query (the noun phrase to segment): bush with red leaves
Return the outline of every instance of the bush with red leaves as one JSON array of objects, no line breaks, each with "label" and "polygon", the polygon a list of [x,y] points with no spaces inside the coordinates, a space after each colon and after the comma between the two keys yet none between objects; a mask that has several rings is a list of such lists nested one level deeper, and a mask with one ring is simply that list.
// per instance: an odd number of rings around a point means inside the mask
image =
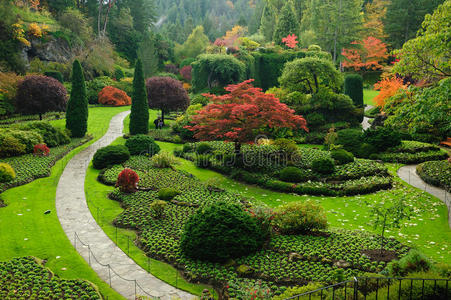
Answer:
[{"label": "bush with red leaves", "polygon": [[116,187],[119,187],[121,192],[127,193],[131,193],[136,191],[137,189],[137,185],[139,181],[139,177],[137,173],[134,171],[130,169],[126,168],[120,173],[117,180]]},{"label": "bush with red leaves", "polygon": [[65,111],[67,103],[67,89],[57,80],[50,77],[38,75],[34,75],[30,76],[26,76],[23,80],[18,83],[18,86],[15,105],[18,112],[24,114],[39,114],[42,118],[42,114],[54,111]]},{"label": "bush with red leaves", "polygon": [[190,83],[192,79],[192,67],[193,66],[189,66],[191,65],[183,67],[180,71],[180,73],[185,80],[186,82]]},{"label": "bush with red leaves", "polygon": [[122,106],[131,105],[131,99],[125,92],[121,90],[111,86],[106,86],[108,87],[103,88],[99,94],[98,97],[99,103],[104,105],[113,106]]},{"label": "bush with red leaves", "polygon": [[170,73],[177,75],[179,72],[179,70],[177,66],[173,64],[168,64],[166,65],[165,66],[165,72]]},{"label": "bush with red leaves", "polygon": [[34,148],[33,152],[35,156],[47,156],[51,153],[50,152],[49,146],[48,148],[46,144],[38,144],[34,146]]}]

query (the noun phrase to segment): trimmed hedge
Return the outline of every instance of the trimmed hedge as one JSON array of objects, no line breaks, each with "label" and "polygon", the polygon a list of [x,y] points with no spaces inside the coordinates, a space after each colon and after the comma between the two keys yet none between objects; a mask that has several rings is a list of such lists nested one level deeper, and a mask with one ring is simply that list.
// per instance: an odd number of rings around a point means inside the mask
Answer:
[{"label": "trimmed hedge", "polygon": [[429,161],[418,165],[416,170],[421,179],[430,184],[439,187],[443,188],[449,192],[451,192],[451,163],[445,160],[446,161]]},{"label": "trimmed hedge", "polygon": [[135,135],[137,136],[133,136],[126,140],[125,145],[128,149],[131,155],[140,155],[147,154],[150,156],[152,156],[160,152],[160,148],[158,144],[156,144],[153,138],[145,135]]},{"label": "trimmed hedge", "polygon": [[354,155],[351,153],[343,149],[341,149],[337,150],[331,151],[331,156],[335,161],[338,165],[346,164],[352,162],[354,162]]},{"label": "trimmed hedge", "polygon": [[282,181],[296,183],[302,182],[307,180],[308,179],[308,175],[300,169],[295,167],[286,167],[281,171],[279,176]]},{"label": "trimmed hedge", "polygon": [[325,159],[319,159],[314,161],[312,165],[312,169],[316,172],[323,174],[330,174],[334,172],[335,168],[335,166],[333,160],[327,158]]},{"label": "trimmed hedge", "polygon": [[112,165],[124,163],[126,161],[130,158],[130,153],[127,147],[122,145],[112,145],[114,146],[109,146],[101,148],[96,152],[93,158],[93,167],[96,169],[103,169],[107,167]]}]

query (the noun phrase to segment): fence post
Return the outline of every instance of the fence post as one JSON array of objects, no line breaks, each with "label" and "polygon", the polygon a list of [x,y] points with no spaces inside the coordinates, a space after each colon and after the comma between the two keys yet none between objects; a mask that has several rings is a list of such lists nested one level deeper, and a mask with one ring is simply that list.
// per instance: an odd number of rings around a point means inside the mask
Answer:
[{"label": "fence post", "polygon": [[118,245],[117,232],[117,226],[115,226],[115,233],[116,241],[116,245]]},{"label": "fence post", "polygon": [[129,241],[130,239],[128,235],[127,237],[127,245],[128,251],[127,250],[128,253],[128,257],[129,255]]},{"label": "fence post", "polygon": [[135,278],[134,282],[135,288],[135,299],[137,299],[137,283]]},{"label": "fence post", "polygon": [[76,251],[77,249],[77,235],[75,231],[74,233],[74,247]]},{"label": "fence post", "polygon": [[109,282],[111,288],[111,268],[109,263],[108,266],[109,278]]},{"label": "fence post", "polygon": [[399,279],[399,291],[398,296],[400,300],[401,298],[401,285],[402,279]]},{"label": "fence post", "polygon": [[357,300],[358,298],[358,281],[356,277],[354,277],[354,300]]},{"label": "fence post", "polygon": [[91,252],[89,244],[88,246],[88,260],[90,267],[91,265]]}]

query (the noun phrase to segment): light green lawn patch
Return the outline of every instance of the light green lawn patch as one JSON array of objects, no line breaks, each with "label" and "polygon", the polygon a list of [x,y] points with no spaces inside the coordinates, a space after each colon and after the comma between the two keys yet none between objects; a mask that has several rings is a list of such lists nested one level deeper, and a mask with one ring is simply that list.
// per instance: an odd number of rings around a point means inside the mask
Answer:
[{"label": "light green lawn patch", "polygon": [[373,101],[373,100],[379,93],[379,91],[367,89],[364,89],[364,104],[369,105],[375,106],[374,105],[376,104]]},{"label": "light green lawn patch", "polygon": [[[47,260],[46,266],[50,268],[55,274],[63,278],[70,279],[78,278],[88,280],[97,285],[104,296],[110,299],[124,299],[103,281],[96,274],[75,250],[62,229],[56,214],[55,199],[57,185],[62,172],[69,159],[93,142],[91,142],[73,151],[54,166],[50,177],[37,180],[27,185],[8,190],[1,195],[8,206],[0,209],[0,261],[9,260],[14,257],[33,256]],[[93,135],[95,140],[101,137],[105,132],[112,117],[118,113],[129,109],[129,107],[96,107],[89,110],[90,115],[88,127],[88,132]],[[64,120],[51,121],[64,127]],[[50,214],[44,215],[45,210],[51,210]]]}]

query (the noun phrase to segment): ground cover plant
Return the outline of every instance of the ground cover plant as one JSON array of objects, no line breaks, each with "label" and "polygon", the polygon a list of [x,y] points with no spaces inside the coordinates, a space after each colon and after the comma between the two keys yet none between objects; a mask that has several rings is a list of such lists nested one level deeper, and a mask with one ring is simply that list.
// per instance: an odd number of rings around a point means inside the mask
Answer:
[{"label": "ground cover plant", "polygon": [[426,182],[435,186],[443,188],[449,192],[451,192],[451,161],[428,161],[417,166],[417,174]]},{"label": "ground cover plant", "polygon": [[[100,174],[103,182],[113,185],[116,181],[120,172],[126,167],[135,170],[140,178],[137,193],[123,193],[116,188],[109,197],[118,201],[125,210],[113,220],[115,225],[121,228],[129,228],[138,231],[137,245],[150,257],[165,261],[181,269],[185,277],[191,281],[213,284],[220,292],[230,297],[237,296],[239,286],[257,284],[257,280],[261,281],[263,286],[271,290],[271,295],[283,292],[286,287],[311,281],[331,282],[335,280],[342,262],[345,266],[343,273],[347,276],[379,271],[386,267],[386,262],[365,256],[362,251],[379,248],[379,237],[369,234],[333,229],[312,235],[285,235],[275,234],[269,243],[256,252],[246,255],[224,264],[189,258],[180,248],[181,236],[185,223],[197,211],[202,210],[219,201],[233,205],[238,205],[249,210],[251,215],[258,215],[257,209],[241,196],[199,181],[189,173],[168,168],[164,169],[152,167],[151,161],[146,156],[132,156],[130,160],[121,165],[116,165]],[[172,200],[168,200],[159,217],[155,217],[151,204],[160,200],[159,191],[172,187],[180,192]],[[386,249],[401,257],[408,251],[407,247],[390,238],[386,240]]]},{"label": "ground cover plant", "polygon": [[44,265],[42,261],[32,257],[24,257],[22,258],[15,258],[9,261],[0,262],[0,297],[3,299],[23,299],[27,298],[34,299],[48,299],[53,298],[76,299],[102,299],[97,289],[93,284],[83,280],[73,280],[62,279],[56,276],[48,269]]}]

